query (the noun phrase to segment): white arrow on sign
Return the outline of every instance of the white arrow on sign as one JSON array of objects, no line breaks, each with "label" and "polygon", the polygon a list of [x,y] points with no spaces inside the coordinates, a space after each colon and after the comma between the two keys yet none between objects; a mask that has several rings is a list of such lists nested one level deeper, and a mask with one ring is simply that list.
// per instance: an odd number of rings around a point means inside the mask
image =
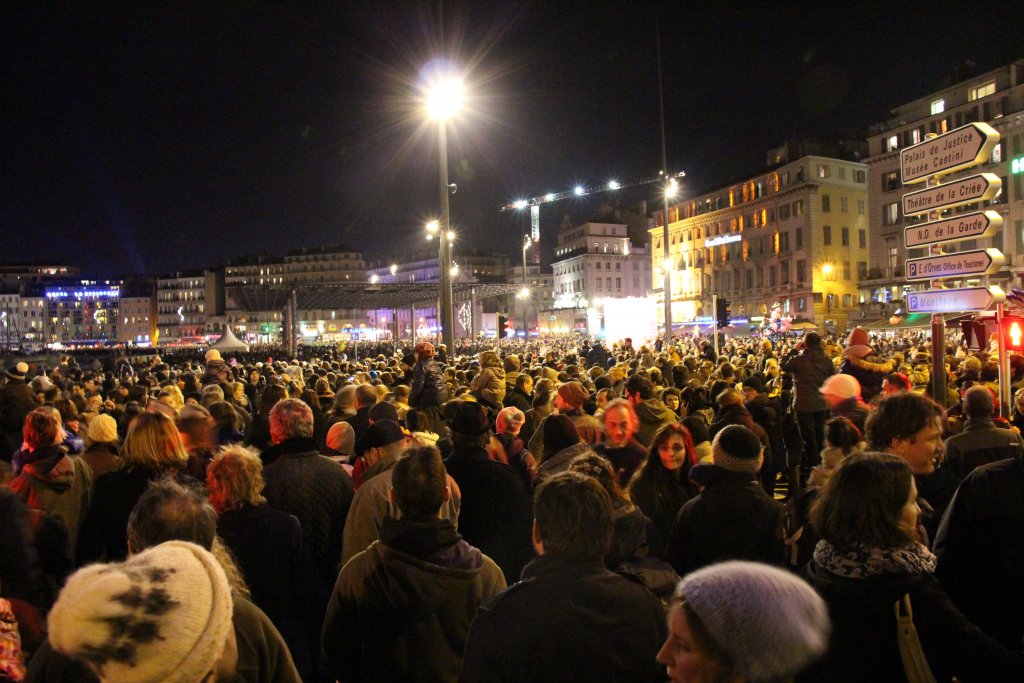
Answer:
[{"label": "white arrow on sign", "polygon": [[924,181],[930,177],[971,167],[988,161],[992,150],[1000,139],[1000,135],[991,125],[981,122],[974,122],[909,147],[900,152],[902,183],[909,184]]},{"label": "white arrow on sign", "polygon": [[957,217],[924,223],[906,227],[904,231],[905,245],[909,248],[992,236],[1002,228],[1003,218],[995,211],[987,210],[986,211],[963,214]]},{"label": "white arrow on sign", "polygon": [[907,311],[913,313],[947,313],[969,311],[985,310],[995,303],[1001,303],[1005,301],[1005,294],[1001,288],[996,286],[956,289],[935,289],[924,291],[907,293]]},{"label": "white arrow on sign", "polygon": [[906,260],[906,278],[912,280],[927,280],[957,277],[989,275],[1000,270],[1005,263],[1005,257],[998,249],[991,248],[987,249],[973,250],[956,253],[912,259]]},{"label": "white arrow on sign", "polygon": [[1002,180],[993,173],[980,173],[945,184],[905,194],[902,198],[903,215],[911,215],[949,208],[991,199],[997,195],[1001,188]]}]

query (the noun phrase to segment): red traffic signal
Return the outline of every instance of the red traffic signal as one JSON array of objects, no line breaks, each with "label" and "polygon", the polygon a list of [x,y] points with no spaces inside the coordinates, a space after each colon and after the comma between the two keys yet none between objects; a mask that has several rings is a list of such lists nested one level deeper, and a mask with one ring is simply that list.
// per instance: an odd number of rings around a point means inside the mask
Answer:
[{"label": "red traffic signal", "polygon": [[1005,341],[1006,349],[1012,351],[1024,351],[1024,317],[1004,317],[1001,322]]}]

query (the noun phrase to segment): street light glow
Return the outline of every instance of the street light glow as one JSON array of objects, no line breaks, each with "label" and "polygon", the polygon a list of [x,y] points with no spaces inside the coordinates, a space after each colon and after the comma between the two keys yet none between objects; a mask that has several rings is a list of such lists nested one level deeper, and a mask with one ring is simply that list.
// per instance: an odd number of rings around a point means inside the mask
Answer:
[{"label": "street light glow", "polygon": [[574,188],[574,192],[576,196],[581,196],[583,195],[585,191],[583,187],[581,186],[577,186]]},{"label": "street light glow", "polygon": [[379,280],[379,276],[376,274],[372,274],[370,280],[371,284],[377,284]]},{"label": "street light glow", "polygon": [[616,190],[620,189],[621,185],[618,181],[613,180],[608,183],[608,188],[611,190]]},{"label": "street light glow", "polygon": [[428,232],[433,233],[439,230],[439,221],[433,220],[426,224],[426,228]]},{"label": "street light glow", "polygon": [[463,84],[460,78],[448,76],[442,76],[428,87],[427,100],[427,109],[430,117],[440,121],[444,121],[457,111],[461,103],[463,94]]},{"label": "street light glow", "polygon": [[397,272],[398,268],[397,264],[392,264],[389,269],[392,276],[395,276]]},{"label": "street light glow", "polygon": [[555,194],[551,193],[549,193],[545,195],[544,199],[549,202],[554,200],[555,196]]},{"label": "street light glow", "polygon": [[454,240],[456,235],[454,231],[448,231],[447,234],[447,238],[450,242]]},{"label": "street light glow", "polygon": [[678,184],[676,180],[672,179],[666,187],[665,192],[665,196],[671,198],[675,197],[678,191]]},{"label": "street light glow", "polygon": [[832,273],[833,271],[833,267],[831,263],[827,263],[822,266],[822,271],[823,275],[828,275]]},{"label": "street light glow", "polygon": [[525,199],[520,199],[515,201],[513,205],[515,209],[519,210],[523,209],[527,207],[528,203]]}]

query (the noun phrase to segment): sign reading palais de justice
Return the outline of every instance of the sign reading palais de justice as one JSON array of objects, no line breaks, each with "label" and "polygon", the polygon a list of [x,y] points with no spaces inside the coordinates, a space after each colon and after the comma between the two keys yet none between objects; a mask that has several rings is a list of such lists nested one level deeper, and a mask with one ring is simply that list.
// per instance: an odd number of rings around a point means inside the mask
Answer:
[{"label": "sign reading palais de justice", "polygon": [[1005,294],[1001,288],[996,286],[956,289],[934,289],[918,292],[910,292],[906,294],[907,310],[911,313],[949,313],[985,310],[994,303],[1002,303],[1005,299]]},{"label": "sign reading palais de justice", "polygon": [[924,223],[906,227],[904,231],[905,245],[909,248],[992,236],[1002,227],[1003,219],[997,212],[988,210],[963,214],[957,217]]},{"label": "sign reading palais de justice", "polygon": [[1005,263],[1005,259],[1002,253],[996,249],[980,249],[951,254],[947,254],[906,260],[906,277],[910,280],[925,280],[955,277],[978,276],[989,275],[998,271]]},{"label": "sign reading palais de justice", "polygon": [[902,181],[905,185],[926,180],[930,177],[946,173],[950,173],[983,163],[989,159],[993,148],[999,142],[1000,134],[988,124],[980,122],[974,122],[944,134],[924,141],[902,150],[900,154]]},{"label": "sign reading palais de justice", "polygon": [[991,173],[981,173],[941,185],[905,194],[902,198],[903,215],[911,215],[960,206],[975,202],[993,199],[999,192],[1002,184],[1000,178]]}]

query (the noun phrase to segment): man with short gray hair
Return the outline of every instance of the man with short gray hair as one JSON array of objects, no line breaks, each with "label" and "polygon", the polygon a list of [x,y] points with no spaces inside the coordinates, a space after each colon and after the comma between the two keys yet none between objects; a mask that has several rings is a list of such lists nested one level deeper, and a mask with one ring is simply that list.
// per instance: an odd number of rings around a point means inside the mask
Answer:
[{"label": "man with short gray hair", "polygon": [[293,514],[298,518],[314,558],[327,585],[333,585],[338,573],[345,522],[354,493],[353,481],[341,465],[320,454],[313,436],[313,413],[305,403],[297,399],[285,399],[274,405],[269,417],[271,439],[274,445],[263,453],[265,486],[264,495],[271,507]]},{"label": "man with short gray hair", "polygon": [[1021,455],[1024,451],[1024,440],[1019,433],[1011,429],[997,427],[993,421],[994,405],[994,398],[990,389],[980,384],[969,387],[965,393],[963,400],[963,410],[966,420],[964,431],[947,439],[945,443],[945,467],[961,479],[967,476],[972,470],[981,465]]}]

